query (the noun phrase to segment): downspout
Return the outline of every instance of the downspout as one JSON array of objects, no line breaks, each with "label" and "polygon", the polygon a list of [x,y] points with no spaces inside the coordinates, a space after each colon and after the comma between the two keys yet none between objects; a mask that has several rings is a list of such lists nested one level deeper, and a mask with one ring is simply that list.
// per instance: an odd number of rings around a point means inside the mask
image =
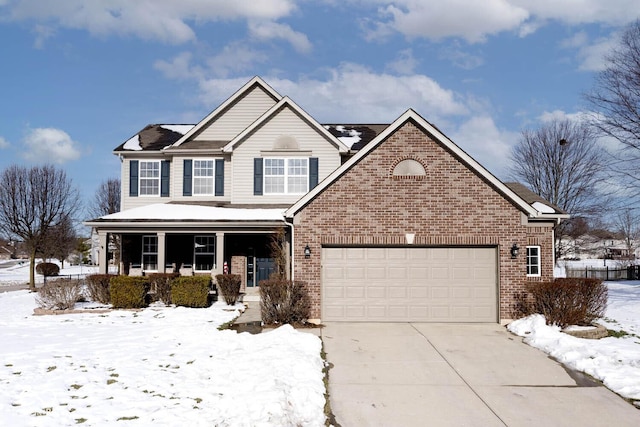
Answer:
[{"label": "downspout", "polygon": [[285,218],[285,225],[287,225],[291,227],[291,238],[290,259],[290,267],[291,271],[290,273],[291,281],[294,281],[295,274],[294,261],[295,242],[294,233],[294,227],[293,223],[291,223],[287,222],[287,218]]}]

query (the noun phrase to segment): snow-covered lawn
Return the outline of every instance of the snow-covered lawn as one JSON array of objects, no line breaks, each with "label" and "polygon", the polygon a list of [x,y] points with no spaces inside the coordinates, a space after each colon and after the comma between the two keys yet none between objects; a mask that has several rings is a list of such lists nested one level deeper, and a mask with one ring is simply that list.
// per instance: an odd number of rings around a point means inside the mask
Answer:
[{"label": "snow-covered lawn", "polygon": [[285,326],[257,335],[216,329],[239,315],[239,308],[220,304],[204,309],[156,306],[139,311],[114,311],[104,314],[94,313],[51,316],[33,316],[34,294],[26,291],[0,293],[0,425],[13,426],[127,425],[136,426],[320,426],[324,425],[324,391],[320,339],[314,335]]},{"label": "snow-covered lawn", "polygon": [[540,315],[535,315],[512,322],[508,327],[510,331],[526,338],[525,342],[544,351],[570,368],[584,372],[600,380],[609,388],[624,397],[635,401],[636,405],[640,406],[640,281],[622,281],[620,282],[607,282],[609,293],[609,301],[605,318],[598,321],[609,329],[628,333],[619,338],[611,337],[595,340],[576,338],[561,332],[558,327],[546,326],[544,318]]}]

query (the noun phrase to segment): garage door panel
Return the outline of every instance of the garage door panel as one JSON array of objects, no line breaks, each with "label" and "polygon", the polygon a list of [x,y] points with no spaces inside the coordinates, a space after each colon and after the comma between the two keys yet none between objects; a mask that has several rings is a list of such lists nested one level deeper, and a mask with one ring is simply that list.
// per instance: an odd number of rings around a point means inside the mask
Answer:
[{"label": "garage door panel", "polygon": [[381,321],[495,322],[497,318],[497,257],[495,248],[322,248],[322,320]]}]

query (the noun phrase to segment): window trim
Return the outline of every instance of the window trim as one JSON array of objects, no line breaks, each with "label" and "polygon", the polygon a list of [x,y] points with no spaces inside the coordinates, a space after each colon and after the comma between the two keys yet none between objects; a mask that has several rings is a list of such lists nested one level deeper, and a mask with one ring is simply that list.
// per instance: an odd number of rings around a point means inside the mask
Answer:
[{"label": "window trim", "polygon": [[[263,157],[263,170],[262,175],[263,183],[263,195],[275,196],[282,195],[303,195],[309,193],[310,163],[309,157],[297,156],[288,156],[284,157],[278,156]],[[284,160],[284,175],[268,175],[266,161],[269,160]],[[271,192],[267,190],[267,177],[284,177],[284,192]],[[289,175],[289,160],[303,160],[306,165],[306,175]],[[289,177],[295,177],[304,178],[306,189],[300,192],[289,192]]]},{"label": "window trim", "polygon": [[[195,197],[196,196],[214,196],[215,194],[216,162],[216,158],[192,158],[192,165],[191,178],[192,184],[191,195]],[[201,179],[205,177],[200,176],[196,176],[195,172],[196,168],[196,162],[212,162],[212,175],[209,177],[207,176],[206,178],[210,178],[211,182],[211,193],[200,193],[196,192],[196,188],[195,181],[197,177]]]},{"label": "window trim", "polygon": [[[161,185],[161,177],[162,173],[161,168],[161,160],[138,160],[138,197],[160,197],[162,192]],[[143,177],[141,173],[142,165],[144,163],[156,163],[157,167],[158,176],[150,178],[148,177]],[[157,181],[157,194],[142,194],[142,184],[143,180],[148,181],[153,180]]]},{"label": "window trim", "polygon": [[[158,235],[157,234],[153,235],[142,235],[141,261],[141,264],[143,271],[153,272],[158,270],[158,254],[159,242]],[[145,255],[155,255],[156,262],[156,269],[145,269]],[[155,238],[155,244],[156,252],[145,252],[145,238]]]},{"label": "window trim", "polygon": [[[532,245],[530,246],[526,246],[526,265],[527,277],[541,277],[541,247],[538,245]],[[530,262],[534,256],[530,254],[530,249],[536,249],[537,251],[536,258],[537,256],[537,263],[534,264]],[[538,273],[530,273],[532,267],[537,267]]]},{"label": "window trim", "polygon": [[[217,268],[217,249],[218,251],[217,244],[217,236],[214,234],[199,234],[194,236],[193,240],[194,244],[193,255],[193,266],[194,272],[207,272],[213,270]],[[196,253],[196,239],[199,237],[205,237],[209,239],[213,239],[213,252],[202,252]],[[197,268],[196,255],[208,255],[212,256],[213,260],[212,266],[211,270],[198,270]]]}]

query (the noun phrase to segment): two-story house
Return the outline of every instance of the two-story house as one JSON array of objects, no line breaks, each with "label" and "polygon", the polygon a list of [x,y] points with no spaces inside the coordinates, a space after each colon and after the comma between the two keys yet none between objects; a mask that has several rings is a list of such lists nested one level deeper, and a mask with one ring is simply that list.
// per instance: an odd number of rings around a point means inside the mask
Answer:
[{"label": "two-story house", "polygon": [[[390,125],[323,125],[256,76],[196,125],[149,125],[114,150],[121,160],[122,211],[86,222],[97,230],[101,248],[106,248],[109,233],[121,235],[123,274],[177,271],[183,274],[217,274],[227,270],[242,276],[244,286],[255,286],[274,269],[269,244],[272,234],[285,229],[289,276],[307,282],[311,295],[313,320],[440,321],[496,321],[509,318],[515,294],[529,281],[550,280],[553,269],[553,226],[568,215],[532,196],[520,186],[508,186],[496,178],[422,117],[410,109]],[[100,251],[100,272],[107,272],[107,251]]]}]

